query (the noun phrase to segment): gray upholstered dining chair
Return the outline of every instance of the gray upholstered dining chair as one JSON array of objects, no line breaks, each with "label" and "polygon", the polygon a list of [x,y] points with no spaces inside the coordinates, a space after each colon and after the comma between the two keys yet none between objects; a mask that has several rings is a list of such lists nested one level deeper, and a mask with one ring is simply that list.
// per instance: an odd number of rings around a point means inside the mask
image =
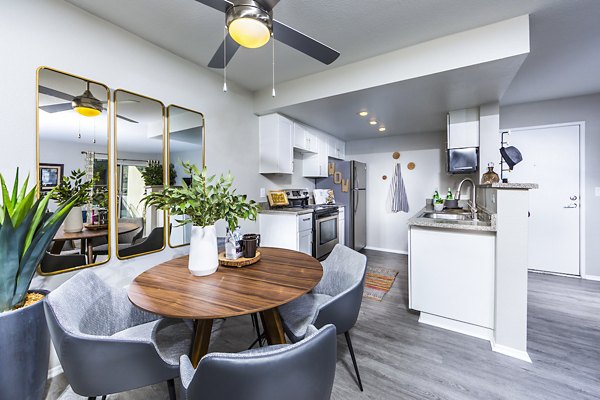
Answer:
[{"label": "gray upholstered dining chair", "polygon": [[363,388],[349,332],[356,322],[361,306],[365,280],[367,259],[365,255],[359,253],[343,245],[337,244],[327,259],[322,262],[323,270],[323,277],[317,286],[309,293],[289,303],[279,307],[279,311],[281,315],[286,333],[293,343],[302,339],[308,325],[312,324],[318,328],[326,324],[334,324],[338,334],[344,333],[357,377],[359,389],[363,392]]},{"label": "gray upholstered dining chair", "polygon": [[171,400],[175,399],[174,378],[179,377],[179,357],[190,350],[192,330],[182,320],[164,319],[135,307],[128,299],[125,289],[110,287],[90,269],[77,274],[47,296],[45,300],[45,312],[52,340],[66,377],[74,392],[94,400],[96,396],[102,396],[167,381]]},{"label": "gray upholstered dining chair", "polygon": [[326,400],[330,398],[335,375],[336,353],[336,333],[334,325],[327,325],[318,330],[313,325],[307,328],[305,339],[295,344],[274,345],[245,351],[240,353],[209,353],[201,359],[195,371],[187,355],[181,356],[181,380],[187,400],[209,399],[214,400],[309,400]]}]

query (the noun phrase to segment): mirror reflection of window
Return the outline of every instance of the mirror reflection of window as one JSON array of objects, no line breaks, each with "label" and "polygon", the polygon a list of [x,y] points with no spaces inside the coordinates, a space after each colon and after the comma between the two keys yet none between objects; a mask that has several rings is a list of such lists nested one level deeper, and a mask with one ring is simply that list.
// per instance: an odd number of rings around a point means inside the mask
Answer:
[{"label": "mirror reflection of window", "polygon": [[118,258],[129,258],[162,250],[165,245],[165,213],[155,207],[146,208],[142,198],[149,193],[162,190],[165,184],[164,153],[164,106],[160,101],[122,90],[115,90],[114,95],[115,106],[116,174],[116,193],[118,240]]},{"label": "mirror reflection of window", "polygon": [[[184,181],[188,182],[189,177],[183,172],[182,162],[190,162],[200,167],[204,165],[204,115],[198,112],[174,105],[170,105],[167,110],[168,122],[169,161],[171,165],[169,173],[170,184],[176,186],[181,186]],[[170,215],[169,244],[172,248],[190,244],[191,224],[188,224],[180,226],[177,220],[183,220],[182,216],[174,215]]]},{"label": "mirror reflection of window", "polygon": [[[42,261],[39,270],[40,274],[54,274],[106,262],[109,258],[109,228],[108,186],[109,182],[108,167],[108,141],[109,129],[107,107],[109,96],[108,88],[102,84],[48,68],[39,68],[38,73],[38,180],[41,196],[45,196],[56,186],[66,185],[63,181],[65,176],[72,190],[83,187],[86,183],[91,182],[89,188],[85,190],[87,195],[84,201],[73,209],[55,236]],[[70,192],[62,189],[62,195],[51,200],[49,206],[50,210],[54,210]],[[68,178],[80,174],[79,180]]]}]

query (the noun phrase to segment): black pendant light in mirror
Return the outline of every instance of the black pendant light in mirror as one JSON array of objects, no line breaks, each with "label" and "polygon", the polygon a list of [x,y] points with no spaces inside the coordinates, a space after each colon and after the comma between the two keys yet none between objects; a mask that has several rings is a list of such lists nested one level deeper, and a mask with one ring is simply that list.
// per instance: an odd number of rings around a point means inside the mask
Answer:
[{"label": "black pendant light in mirror", "polygon": [[71,103],[73,109],[78,113],[84,116],[89,117],[95,117],[101,114],[103,109],[101,101],[94,97],[90,90],[90,84],[88,81],[87,84],[86,89],[82,95],[74,97]]}]

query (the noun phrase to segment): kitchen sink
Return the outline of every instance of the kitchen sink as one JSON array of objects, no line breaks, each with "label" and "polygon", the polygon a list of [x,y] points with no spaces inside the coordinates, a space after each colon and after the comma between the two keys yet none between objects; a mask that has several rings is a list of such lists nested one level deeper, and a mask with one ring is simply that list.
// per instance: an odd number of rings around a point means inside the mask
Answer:
[{"label": "kitchen sink", "polygon": [[438,219],[443,220],[472,220],[472,217],[470,213],[455,213],[433,212],[425,212],[422,216],[422,218]]}]

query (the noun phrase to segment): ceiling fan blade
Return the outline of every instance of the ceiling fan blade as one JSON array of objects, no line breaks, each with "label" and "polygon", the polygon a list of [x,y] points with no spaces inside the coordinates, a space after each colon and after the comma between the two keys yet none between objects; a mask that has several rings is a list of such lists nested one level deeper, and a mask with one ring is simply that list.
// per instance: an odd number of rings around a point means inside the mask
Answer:
[{"label": "ceiling fan blade", "polygon": [[335,50],[316,40],[284,24],[276,20],[273,20],[273,29],[275,39],[321,62],[328,65],[335,61],[339,57],[340,53]]},{"label": "ceiling fan blade", "polygon": [[58,98],[63,100],[72,101],[75,96],[64,93],[57,90],[40,85],[39,84],[38,89],[39,93],[47,95]]},{"label": "ceiling fan blade", "polygon": [[212,8],[222,12],[225,13],[228,7],[233,5],[233,3],[229,1],[225,0],[195,0],[198,2],[208,6]]},{"label": "ceiling fan blade", "polygon": [[52,105],[40,106],[39,109],[49,113],[53,113],[65,111],[70,110],[72,109],[72,105],[69,101],[69,103],[61,103]]},{"label": "ceiling fan blade", "polygon": [[234,55],[241,46],[238,44],[228,35],[225,40],[221,43],[220,47],[216,51],[208,65],[208,67],[213,68],[224,68],[224,48],[225,42],[227,45],[227,58],[226,63],[228,64]]},{"label": "ceiling fan blade", "polygon": [[139,122],[128,118],[117,114],[117,118],[119,118],[126,121],[133,123],[138,124]]}]

